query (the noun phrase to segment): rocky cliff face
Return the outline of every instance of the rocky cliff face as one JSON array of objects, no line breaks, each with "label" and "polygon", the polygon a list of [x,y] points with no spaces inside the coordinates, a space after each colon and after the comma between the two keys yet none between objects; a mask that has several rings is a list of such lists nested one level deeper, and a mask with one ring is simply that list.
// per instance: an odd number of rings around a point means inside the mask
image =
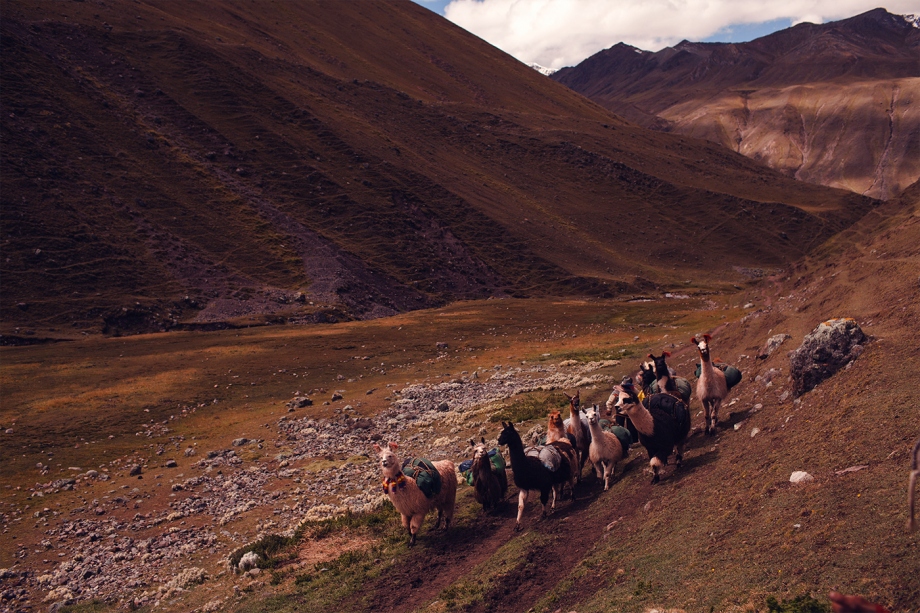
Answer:
[{"label": "rocky cliff face", "polygon": [[620,44],[593,56],[578,66],[559,71],[552,77],[638,124],[650,128],[681,133],[714,141],[803,181],[842,188],[884,200],[898,194],[920,176],[920,116],[914,103],[920,93],[920,31],[911,20],[877,9],[847,20],[821,25],[801,24],[748,43],[734,44],[684,42],[653,54]]}]

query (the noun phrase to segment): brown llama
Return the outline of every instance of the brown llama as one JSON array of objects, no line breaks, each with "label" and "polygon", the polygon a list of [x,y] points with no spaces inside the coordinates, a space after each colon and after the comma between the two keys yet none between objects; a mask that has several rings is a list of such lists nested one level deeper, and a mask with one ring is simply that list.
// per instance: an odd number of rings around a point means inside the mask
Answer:
[{"label": "brown llama", "polygon": [[483,507],[484,511],[496,510],[505,497],[508,487],[507,476],[503,460],[500,464],[501,469],[494,465],[490,457],[483,436],[481,444],[475,444],[471,438],[470,443],[474,452],[471,470],[474,492],[474,497]]}]

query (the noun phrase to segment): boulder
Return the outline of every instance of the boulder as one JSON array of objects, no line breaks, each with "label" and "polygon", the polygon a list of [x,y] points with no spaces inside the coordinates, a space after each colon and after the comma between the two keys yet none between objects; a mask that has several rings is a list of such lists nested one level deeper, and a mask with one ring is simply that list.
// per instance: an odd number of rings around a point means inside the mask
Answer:
[{"label": "boulder", "polygon": [[789,479],[791,483],[804,483],[814,481],[814,477],[807,472],[803,471],[794,471],[791,475]]},{"label": "boulder", "polygon": [[790,354],[790,371],[793,381],[793,391],[797,397],[811,390],[823,381],[829,378],[856,359],[863,351],[867,337],[853,318],[845,318],[824,321],[811,333],[804,338],[801,346]]},{"label": "boulder", "polygon": [[309,397],[301,396],[297,396],[290,400],[287,404],[288,408],[295,409],[303,408],[308,406],[312,406],[313,402]]}]

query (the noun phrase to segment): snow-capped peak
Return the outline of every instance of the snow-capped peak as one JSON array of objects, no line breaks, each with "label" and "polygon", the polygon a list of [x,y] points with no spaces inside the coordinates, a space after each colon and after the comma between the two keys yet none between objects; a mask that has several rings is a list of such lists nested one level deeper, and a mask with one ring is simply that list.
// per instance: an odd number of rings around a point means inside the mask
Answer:
[{"label": "snow-capped peak", "polygon": [[558,69],[548,68],[535,63],[531,63],[529,66],[544,75],[549,76],[556,72]]}]

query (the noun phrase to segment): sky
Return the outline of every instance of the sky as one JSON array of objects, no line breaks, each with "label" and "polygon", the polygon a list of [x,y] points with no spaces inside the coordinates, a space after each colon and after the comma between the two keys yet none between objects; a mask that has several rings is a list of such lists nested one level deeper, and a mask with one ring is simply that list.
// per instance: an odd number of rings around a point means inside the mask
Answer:
[{"label": "sky", "polygon": [[821,23],[848,18],[882,6],[894,14],[914,14],[920,12],[920,0],[888,0],[882,5],[879,0],[414,0],[522,61],[556,69],[574,65],[597,52],[621,42],[649,51],[657,51],[686,39],[695,42],[746,42],[802,22]]}]

